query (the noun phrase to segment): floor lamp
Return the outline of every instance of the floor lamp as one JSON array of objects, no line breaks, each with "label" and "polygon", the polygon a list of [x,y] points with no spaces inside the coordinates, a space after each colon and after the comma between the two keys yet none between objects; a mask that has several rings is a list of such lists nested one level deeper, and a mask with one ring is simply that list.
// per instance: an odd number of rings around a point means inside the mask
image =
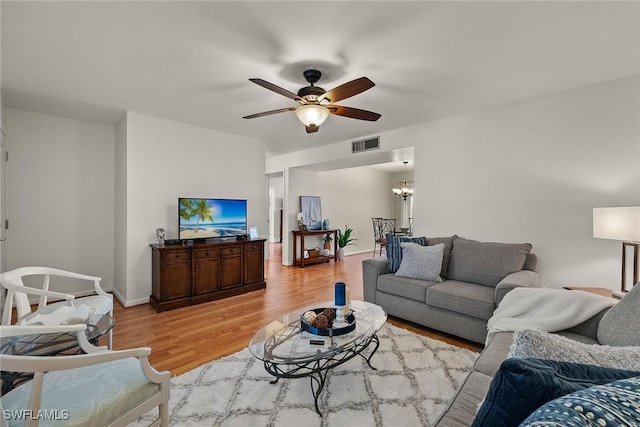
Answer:
[{"label": "floor lamp", "polygon": [[621,289],[624,292],[626,288],[625,284],[627,263],[626,258],[628,250],[631,247],[633,254],[633,286],[638,282],[638,259],[640,251],[640,207],[627,207],[593,208],[593,238],[608,239],[622,241],[622,266]]}]

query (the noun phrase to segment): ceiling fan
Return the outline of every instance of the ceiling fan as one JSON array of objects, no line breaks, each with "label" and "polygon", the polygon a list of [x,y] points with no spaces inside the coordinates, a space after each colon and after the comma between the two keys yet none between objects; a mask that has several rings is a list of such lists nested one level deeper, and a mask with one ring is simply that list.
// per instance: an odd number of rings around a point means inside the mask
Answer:
[{"label": "ceiling fan", "polygon": [[376,121],[382,116],[377,113],[355,108],[336,105],[334,103],[348,98],[363,92],[375,86],[371,80],[365,77],[358,78],[327,91],[315,85],[321,78],[321,71],[310,69],[303,72],[304,78],[311,85],[301,88],[296,94],[262,79],[256,78],[249,79],[251,82],[298,102],[301,106],[283,108],[245,116],[244,119],[250,119],[284,112],[293,111],[304,125],[307,133],[317,132],[319,127],[330,114],[361,120]]}]

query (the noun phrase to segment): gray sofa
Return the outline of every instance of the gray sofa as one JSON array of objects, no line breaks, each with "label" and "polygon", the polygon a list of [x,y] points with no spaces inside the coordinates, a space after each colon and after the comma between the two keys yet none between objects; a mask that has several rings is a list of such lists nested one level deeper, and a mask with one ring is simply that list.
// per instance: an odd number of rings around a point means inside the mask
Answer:
[{"label": "gray sofa", "polygon": [[[473,371],[468,375],[436,423],[436,427],[466,427],[471,426],[476,416],[478,409],[489,389],[492,379],[508,355],[513,342],[514,332],[500,332],[492,336],[490,342],[486,346],[475,363]],[[578,326],[556,333],[578,342],[588,344],[606,344],[602,351],[608,353],[614,352],[617,347],[640,346],[640,313],[637,309],[640,305],[640,284],[632,289],[621,301],[611,308],[603,311]],[[639,422],[637,418],[632,422]],[[581,292],[579,291],[565,291],[569,292]]]},{"label": "gray sofa", "polygon": [[[431,328],[479,343],[484,343],[487,335],[487,321],[505,294],[516,287],[531,287],[536,285],[537,279],[536,265],[538,259],[531,252],[531,244],[511,244],[473,241],[456,236],[440,238],[404,238],[387,235],[387,256],[365,259],[362,264],[363,272],[363,299],[381,306],[388,314]],[[390,267],[401,253],[399,245],[404,241],[430,246],[445,244],[440,272],[441,282],[402,277],[396,275]]]}]

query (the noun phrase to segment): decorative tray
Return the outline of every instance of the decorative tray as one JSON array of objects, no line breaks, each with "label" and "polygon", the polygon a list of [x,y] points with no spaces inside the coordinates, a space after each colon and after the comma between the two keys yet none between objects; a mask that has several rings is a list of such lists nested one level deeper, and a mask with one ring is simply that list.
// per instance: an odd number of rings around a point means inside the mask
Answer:
[{"label": "decorative tray", "polygon": [[[318,308],[307,311],[303,314],[300,321],[302,330],[310,333],[314,335],[325,336],[337,336],[346,334],[356,329],[356,320],[354,314],[350,311],[346,318],[346,323],[341,323],[339,327],[334,327],[333,325],[335,317],[335,308]],[[325,316],[327,318],[328,327],[321,327],[312,321],[320,316]],[[333,311],[333,320],[331,317],[330,311]],[[324,322],[320,321],[321,325]]]}]

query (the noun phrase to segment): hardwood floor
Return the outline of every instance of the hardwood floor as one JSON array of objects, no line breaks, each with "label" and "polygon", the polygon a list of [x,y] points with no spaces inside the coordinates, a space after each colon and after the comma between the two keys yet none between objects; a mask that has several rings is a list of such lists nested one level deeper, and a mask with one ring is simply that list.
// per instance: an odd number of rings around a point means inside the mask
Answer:
[{"label": "hardwood floor", "polygon": [[[343,281],[350,286],[352,299],[362,299],[362,280],[361,261],[372,254],[366,254],[347,256],[342,262],[312,265],[304,268],[281,266],[280,244],[275,243],[270,246],[270,259],[265,265],[267,289],[211,302],[158,313],[148,304],[125,308],[117,303],[113,313],[117,323],[113,333],[114,349],[148,346],[152,348],[150,362],[157,370],[169,370],[173,376],[182,374],[200,365],[236,352],[244,348],[256,330],[279,316],[320,301],[334,300],[334,282]],[[389,322],[417,333],[476,351],[482,349],[479,345],[444,334],[395,318],[390,318]]]}]

